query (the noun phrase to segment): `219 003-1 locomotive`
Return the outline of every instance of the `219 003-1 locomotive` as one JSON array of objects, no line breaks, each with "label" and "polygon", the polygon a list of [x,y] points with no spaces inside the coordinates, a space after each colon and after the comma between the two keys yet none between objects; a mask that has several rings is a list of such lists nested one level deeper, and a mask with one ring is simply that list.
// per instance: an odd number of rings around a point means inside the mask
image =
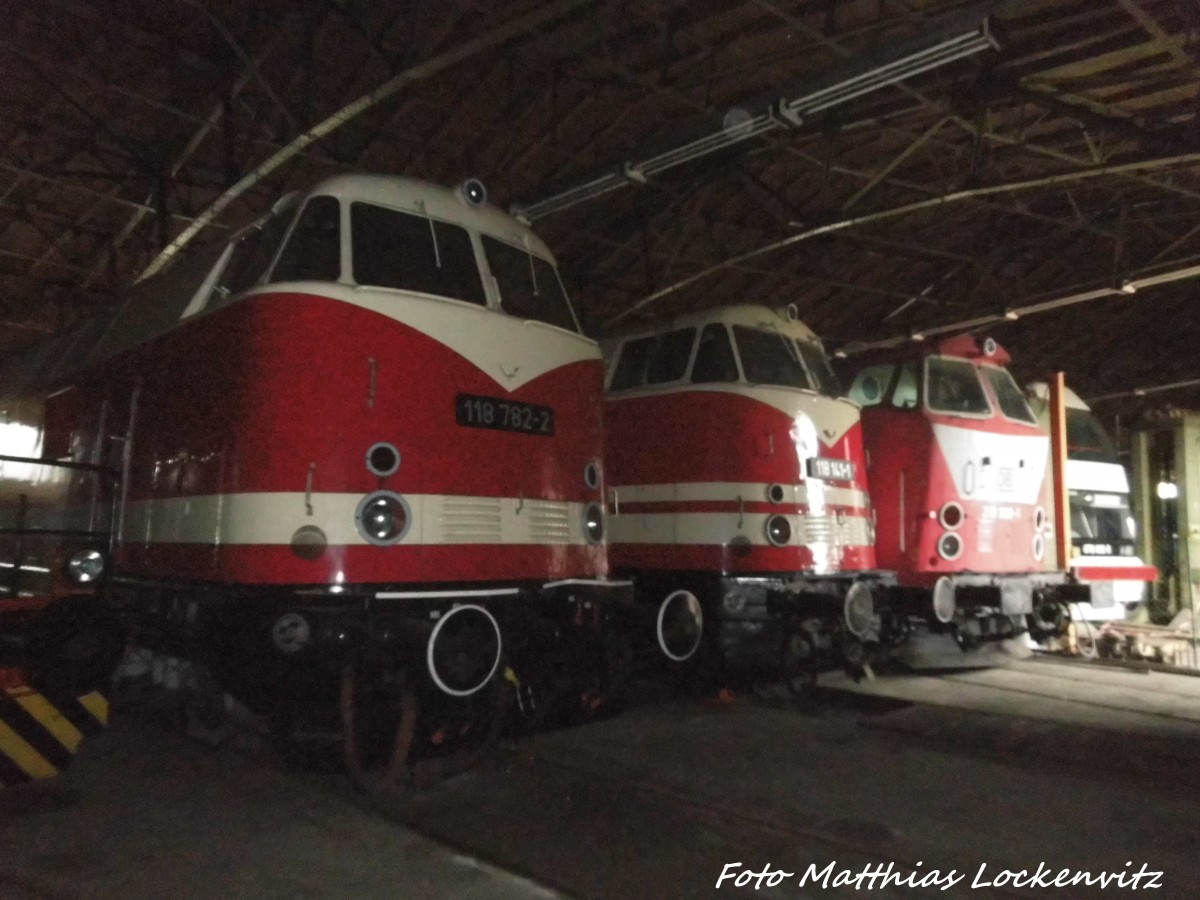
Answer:
[{"label": "219 003-1 locomotive", "polygon": [[596,706],[629,667],[631,634],[645,623],[670,657],[688,654],[699,640],[700,618],[683,602],[645,613],[634,605],[630,585],[607,577],[601,419],[602,363],[598,345],[582,334],[549,250],[527,227],[491,206],[475,180],[456,191],[398,177],[346,174],[281,199],[262,219],[134,286],[122,304],[12,361],[0,387],[0,410],[37,436],[37,457],[96,465],[116,472],[113,552],[102,560],[118,605],[136,613],[140,639],[188,649],[227,690],[284,734],[340,731],[351,770],[383,768],[390,774],[473,747],[494,729],[512,685],[520,708],[534,721],[562,706]]},{"label": "219 003-1 locomotive", "polygon": [[901,658],[917,666],[987,665],[1013,654],[1027,655],[1025,634],[1046,635],[1062,629],[1068,604],[1089,599],[1089,589],[1066,572],[1044,570],[1051,523],[1041,499],[1049,468],[1050,442],[1008,370],[1009,354],[992,339],[963,335],[932,344],[922,344],[861,362],[850,386],[850,397],[862,407],[863,432],[877,517],[876,551],[880,565],[896,572],[898,584],[891,592],[890,610],[920,625],[897,651]]}]

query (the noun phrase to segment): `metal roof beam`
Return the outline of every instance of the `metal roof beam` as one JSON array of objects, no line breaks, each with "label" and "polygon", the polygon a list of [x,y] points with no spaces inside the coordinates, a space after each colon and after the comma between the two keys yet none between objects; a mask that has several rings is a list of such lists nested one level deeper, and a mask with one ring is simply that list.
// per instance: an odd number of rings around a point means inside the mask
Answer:
[{"label": "metal roof beam", "polygon": [[154,274],[234,201],[305,148],[331,133],[408,85],[430,77],[479,54],[509,41],[579,8],[592,0],[558,0],[492,29],[481,36],[408,68],[296,137],[285,147],[263,162],[220,196],[156,257],[142,274],[139,280]]},{"label": "metal roof beam", "polygon": [[1148,12],[1135,0],[1117,0],[1120,5],[1154,39],[1154,43],[1183,67],[1190,70],[1195,68],[1195,63],[1177,40],[1168,34]]}]

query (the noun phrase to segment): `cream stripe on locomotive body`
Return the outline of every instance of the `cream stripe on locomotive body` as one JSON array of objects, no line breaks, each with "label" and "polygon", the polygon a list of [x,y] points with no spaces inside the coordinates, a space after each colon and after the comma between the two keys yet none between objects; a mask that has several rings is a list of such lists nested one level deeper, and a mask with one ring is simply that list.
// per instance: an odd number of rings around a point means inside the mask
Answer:
[{"label": "cream stripe on locomotive body", "polygon": [[781,640],[806,665],[889,635],[875,610],[875,596],[885,577],[874,569],[872,512],[866,486],[858,407],[841,396],[819,341],[791,310],[741,305],[676,318],[604,343],[608,366],[605,418],[611,560],[619,573],[632,575],[639,593],[661,597],[682,589],[696,594],[713,622],[725,662],[759,670],[779,663]]},{"label": "cream stripe on locomotive body", "polygon": [[[604,536],[600,350],[580,331],[547,248],[524,224],[481,202],[480,195],[391,176],[336,176],[281,202],[258,223],[136,286],[119,310],[8,366],[3,404],[40,432],[43,453],[107,464],[122,472],[114,572],[123,596],[136,605],[149,598],[190,636],[223,634],[218,647],[205,648],[233,692],[256,709],[272,712],[295,706],[287,695],[373,648],[453,698],[483,691],[504,658],[530,691],[547,653],[579,663],[576,700],[604,679],[604,636],[636,619],[629,584],[609,580]],[[687,655],[687,604],[676,604],[658,634],[668,653]],[[439,656],[434,640],[452,632],[476,651]]]}]

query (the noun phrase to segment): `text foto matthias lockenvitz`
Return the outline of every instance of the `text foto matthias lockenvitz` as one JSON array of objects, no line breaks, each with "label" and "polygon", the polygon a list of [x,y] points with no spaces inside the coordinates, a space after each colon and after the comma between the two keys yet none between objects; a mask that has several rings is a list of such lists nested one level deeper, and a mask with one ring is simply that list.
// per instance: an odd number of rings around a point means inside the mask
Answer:
[{"label": "text foto matthias lockenvitz", "polygon": [[785,884],[823,889],[842,888],[870,891],[891,888],[916,888],[947,890],[960,886],[971,889],[998,888],[1044,888],[1049,889],[1085,886],[1134,890],[1153,890],[1161,888],[1162,872],[1149,869],[1145,862],[1135,869],[1133,861],[1126,861],[1123,868],[1115,870],[1091,871],[1055,867],[1041,861],[1031,869],[999,869],[982,862],[971,878],[970,870],[927,868],[921,860],[911,866],[888,862],[868,864],[858,869],[840,867],[835,860],[824,864],[811,863],[800,873],[774,868],[769,864],[757,871],[739,862],[726,863],[714,887],[759,890],[781,886]]}]

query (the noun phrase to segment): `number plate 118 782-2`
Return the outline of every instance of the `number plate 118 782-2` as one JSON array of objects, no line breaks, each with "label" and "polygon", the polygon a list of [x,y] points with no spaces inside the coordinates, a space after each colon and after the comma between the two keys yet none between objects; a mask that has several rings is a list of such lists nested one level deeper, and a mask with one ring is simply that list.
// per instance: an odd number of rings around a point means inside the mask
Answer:
[{"label": "number plate 118 782-2", "polygon": [[462,426],[500,430],[535,435],[550,436],[554,434],[554,409],[540,405],[467,394],[457,394],[455,407],[457,424]]}]

